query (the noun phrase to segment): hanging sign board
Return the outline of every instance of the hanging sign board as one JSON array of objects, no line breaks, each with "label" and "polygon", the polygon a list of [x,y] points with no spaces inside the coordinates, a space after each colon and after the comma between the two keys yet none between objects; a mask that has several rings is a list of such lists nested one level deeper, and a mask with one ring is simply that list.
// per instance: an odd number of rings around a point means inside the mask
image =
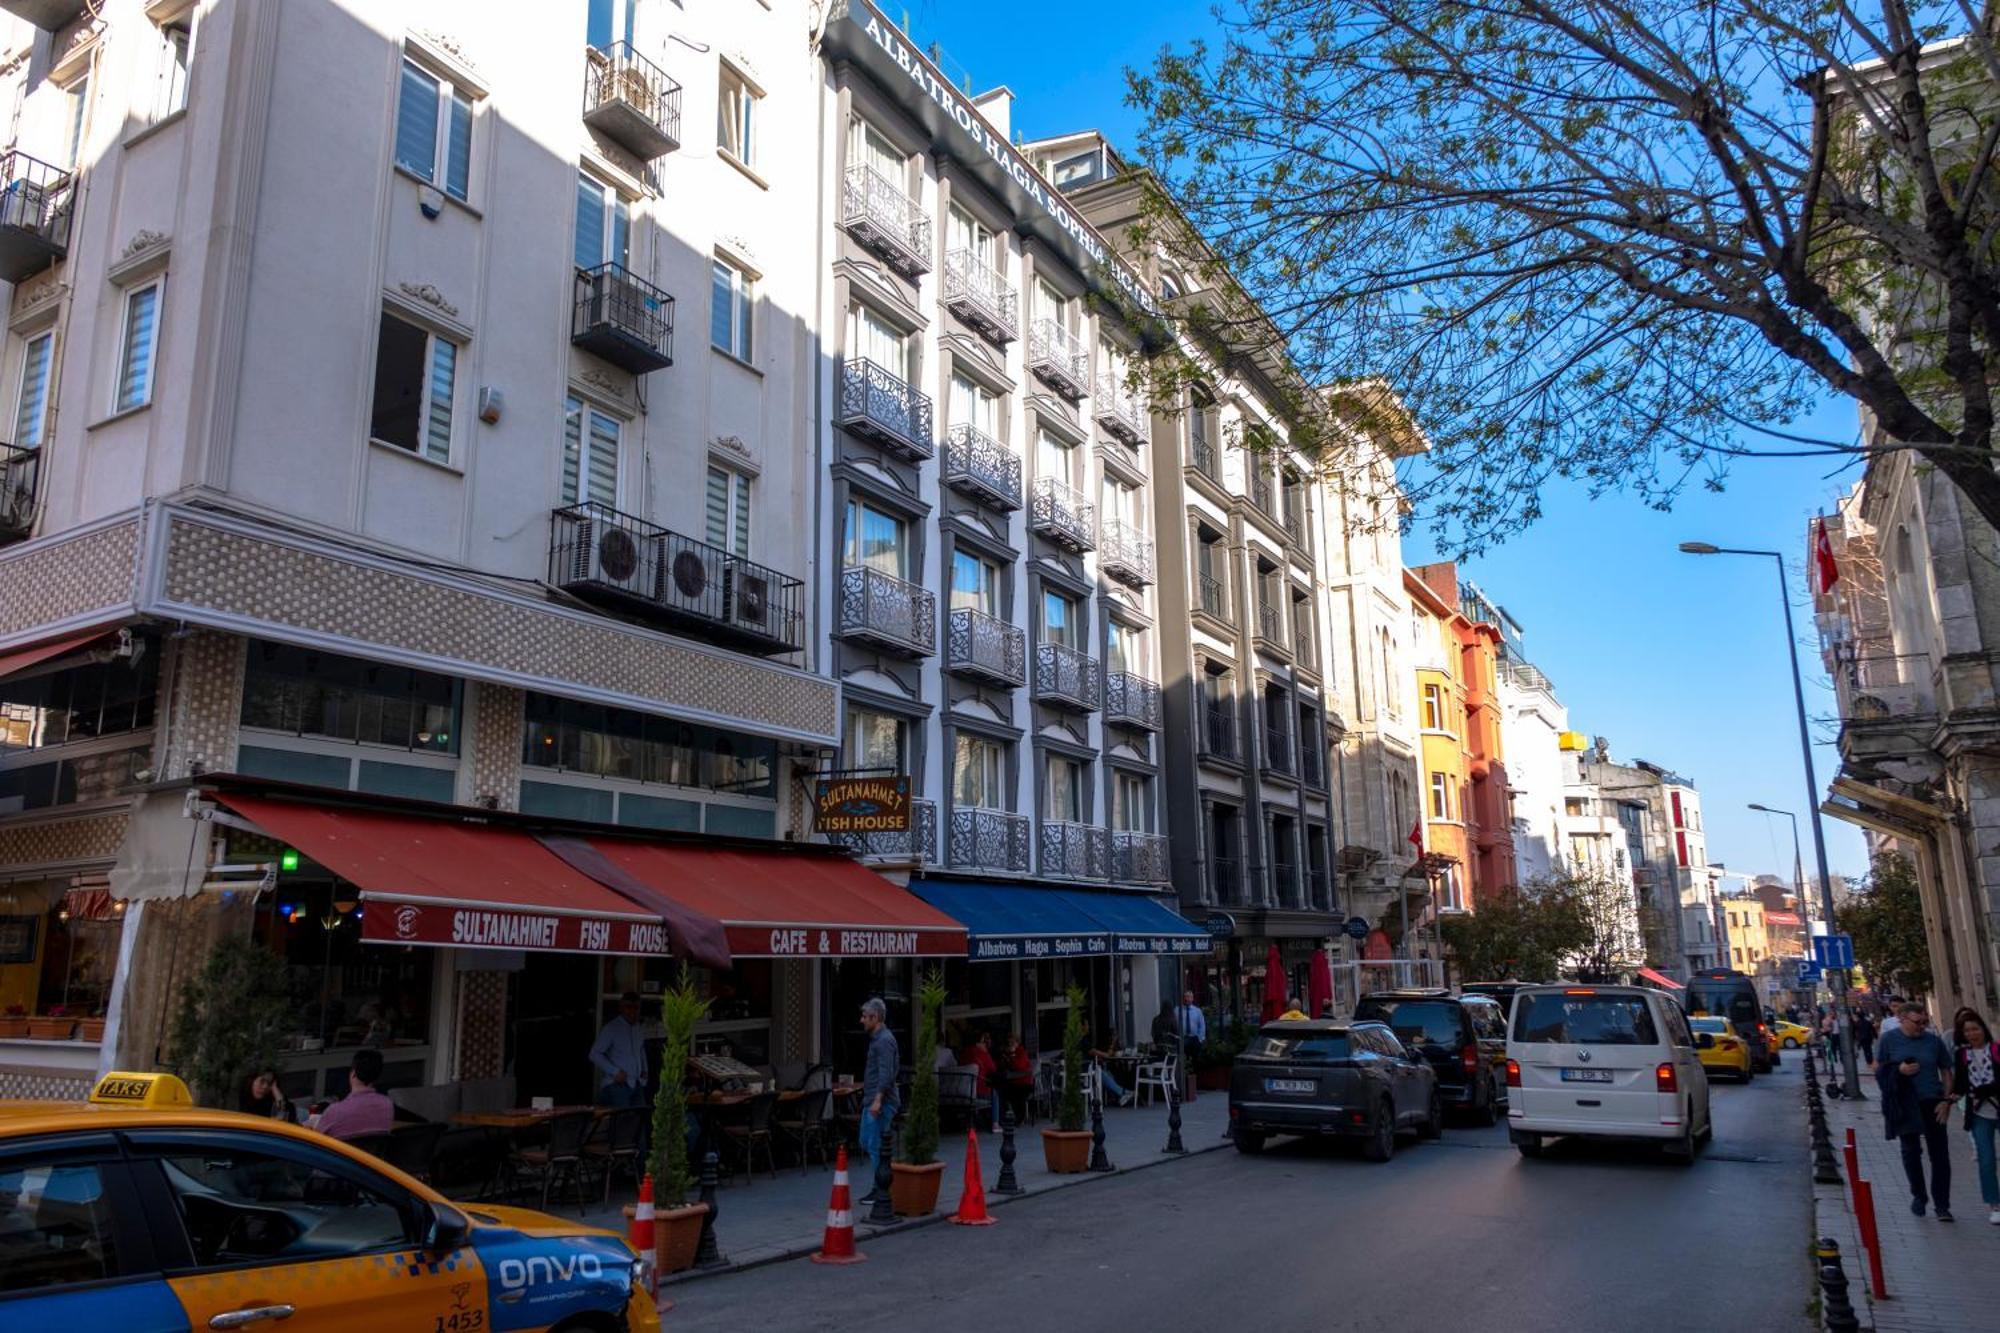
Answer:
[{"label": "hanging sign board", "polygon": [[910,829],[911,801],[911,779],[906,776],[820,778],[815,784],[815,831],[832,834],[854,834],[906,832]]}]

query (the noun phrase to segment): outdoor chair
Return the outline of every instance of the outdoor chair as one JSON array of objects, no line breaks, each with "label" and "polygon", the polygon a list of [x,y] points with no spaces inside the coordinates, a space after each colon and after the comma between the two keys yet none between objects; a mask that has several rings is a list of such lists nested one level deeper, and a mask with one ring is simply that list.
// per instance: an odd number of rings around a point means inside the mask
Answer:
[{"label": "outdoor chair", "polygon": [[621,1167],[637,1186],[642,1173],[641,1146],[649,1110],[644,1107],[625,1107],[599,1118],[593,1132],[584,1143],[583,1154],[586,1165],[601,1172],[603,1177],[603,1201],[608,1203],[612,1175]]},{"label": "outdoor chair", "polygon": [[747,1115],[743,1121],[722,1126],[724,1138],[742,1163],[747,1185],[754,1178],[754,1153],[761,1146],[766,1158],[767,1169],[773,1179],[777,1177],[773,1149],[772,1119],[777,1100],[777,1092],[767,1091],[753,1096],[749,1102]]},{"label": "outdoor chair", "polygon": [[831,1120],[830,1113],[831,1092],[829,1088],[821,1087],[806,1092],[802,1098],[789,1104],[797,1112],[796,1116],[773,1115],[772,1128],[785,1138],[790,1148],[795,1151],[803,1174],[808,1162],[808,1154],[816,1150],[821,1167],[825,1169],[828,1159],[827,1146]]},{"label": "outdoor chair", "polygon": [[495,1190],[508,1167],[509,1141],[505,1130],[485,1126],[448,1127],[437,1141],[431,1156],[429,1183],[447,1197],[483,1199]]},{"label": "outdoor chair", "polygon": [[546,1210],[551,1190],[557,1180],[564,1180],[570,1185],[581,1217],[583,1201],[580,1182],[583,1165],[582,1149],[596,1119],[594,1111],[584,1110],[556,1115],[547,1121],[548,1137],[544,1146],[517,1149],[513,1158],[517,1173],[525,1178],[539,1175],[541,1184],[541,1207]]},{"label": "outdoor chair", "polygon": [[355,1136],[345,1141],[350,1147],[369,1154],[387,1163],[390,1159],[392,1130],[378,1133]]},{"label": "outdoor chair", "polygon": [[1137,1067],[1134,1091],[1140,1101],[1150,1105],[1155,1090],[1162,1099],[1168,1098],[1169,1089],[1175,1086],[1178,1071],[1176,1058],[1170,1053],[1155,1059],[1144,1061]]},{"label": "outdoor chair", "polygon": [[979,1106],[977,1095],[977,1070],[970,1067],[960,1067],[941,1071],[937,1073],[940,1116],[962,1117],[965,1124],[970,1125],[975,1119]]},{"label": "outdoor chair", "polygon": [[387,1137],[386,1149],[377,1153],[387,1163],[421,1180],[429,1180],[436,1146],[450,1126],[443,1123],[420,1123],[396,1127]]}]

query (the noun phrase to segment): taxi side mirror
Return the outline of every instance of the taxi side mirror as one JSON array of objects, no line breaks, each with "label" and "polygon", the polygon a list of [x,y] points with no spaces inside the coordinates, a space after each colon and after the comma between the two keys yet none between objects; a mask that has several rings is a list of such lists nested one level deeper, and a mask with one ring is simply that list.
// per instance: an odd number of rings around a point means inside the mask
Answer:
[{"label": "taxi side mirror", "polygon": [[1712,1049],[1715,1045],[1715,1036],[1711,1033],[1703,1032],[1696,1035],[1696,1044],[1698,1049]]},{"label": "taxi side mirror", "polygon": [[442,1204],[433,1203],[429,1207],[429,1219],[424,1238],[424,1248],[433,1253],[446,1253],[461,1247],[469,1236],[470,1224],[465,1215],[455,1208]]}]

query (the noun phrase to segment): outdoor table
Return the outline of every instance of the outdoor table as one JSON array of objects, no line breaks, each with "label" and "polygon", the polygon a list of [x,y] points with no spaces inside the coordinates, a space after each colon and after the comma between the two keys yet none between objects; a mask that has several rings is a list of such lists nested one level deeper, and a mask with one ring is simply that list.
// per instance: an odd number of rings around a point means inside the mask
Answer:
[{"label": "outdoor table", "polygon": [[560,1114],[589,1111],[601,1116],[615,1108],[586,1105],[567,1105],[547,1108],[516,1108],[494,1112],[466,1112],[454,1113],[451,1118],[452,1124],[493,1127],[515,1130],[534,1127]]}]

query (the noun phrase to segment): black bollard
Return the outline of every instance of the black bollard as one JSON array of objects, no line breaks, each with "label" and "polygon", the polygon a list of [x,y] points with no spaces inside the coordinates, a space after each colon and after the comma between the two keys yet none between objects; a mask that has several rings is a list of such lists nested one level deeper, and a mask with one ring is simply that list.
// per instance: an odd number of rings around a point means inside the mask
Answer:
[{"label": "black bollard", "polygon": [[1815,1249],[1822,1294],[1822,1324],[1829,1333],[1858,1333],[1860,1322],[1849,1295],[1849,1289],[1837,1243],[1831,1237],[1821,1237]]},{"label": "black bollard", "polygon": [[1000,1152],[1001,1168],[993,1193],[1007,1195],[1016,1195],[1024,1192],[1016,1177],[1014,1165],[1017,1156],[1014,1139],[1016,1124],[1013,1108],[1009,1105],[1003,1108],[1002,1137]]},{"label": "black bollard", "polygon": [[1168,1091],[1169,1114],[1168,1119],[1168,1140],[1162,1151],[1167,1154],[1184,1155],[1187,1151],[1182,1141],[1179,1091],[1178,1087],[1170,1087]]},{"label": "black bollard", "polygon": [[720,1252],[715,1233],[715,1224],[718,1216],[717,1193],[719,1157],[715,1151],[711,1150],[704,1155],[699,1181],[699,1201],[707,1206],[707,1211],[703,1216],[695,1263],[698,1268],[712,1268],[724,1265],[727,1261]]},{"label": "black bollard", "polygon": [[893,1123],[884,1123],[882,1131],[880,1148],[874,1164],[874,1185],[875,1197],[867,1219],[870,1224],[880,1226],[895,1224],[895,1215],[892,1195],[893,1177],[892,1163],[894,1150],[895,1130]]},{"label": "black bollard", "polygon": [[1095,1172],[1110,1172],[1115,1169],[1108,1159],[1104,1148],[1105,1136],[1101,1103],[1094,1102],[1091,1107],[1092,1149],[1088,1170]]}]

